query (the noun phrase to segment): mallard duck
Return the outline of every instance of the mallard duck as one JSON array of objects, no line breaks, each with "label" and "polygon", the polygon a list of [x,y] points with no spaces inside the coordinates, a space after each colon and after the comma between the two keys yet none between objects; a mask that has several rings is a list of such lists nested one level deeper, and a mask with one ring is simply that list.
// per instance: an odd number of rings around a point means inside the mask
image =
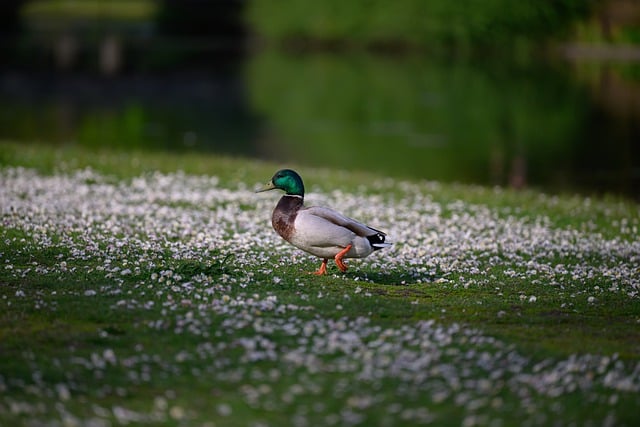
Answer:
[{"label": "mallard duck", "polygon": [[255,191],[260,192],[279,189],[285,192],[274,209],[272,216],[272,226],[281,237],[294,246],[322,259],[322,264],[314,274],[321,275],[326,273],[329,258],[333,258],[338,268],[344,273],[348,266],[344,263],[343,258],[363,258],[375,251],[391,245],[385,241],[385,233],[347,217],[327,207],[304,207],[304,186],[300,175],[294,171],[289,169],[278,170],[267,185]]}]

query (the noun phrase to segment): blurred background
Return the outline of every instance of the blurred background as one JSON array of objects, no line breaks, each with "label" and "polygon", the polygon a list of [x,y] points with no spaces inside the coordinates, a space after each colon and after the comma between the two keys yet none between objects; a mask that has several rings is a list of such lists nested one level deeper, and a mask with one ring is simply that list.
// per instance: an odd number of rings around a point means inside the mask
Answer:
[{"label": "blurred background", "polygon": [[199,151],[273,160],[280,163],[370,171],[386,176],[538,189],[551,193],[615,194],[640,200],[640,0],[364,0],[278,0],[3,0],[0,18],[0,141],[136,150]]}]

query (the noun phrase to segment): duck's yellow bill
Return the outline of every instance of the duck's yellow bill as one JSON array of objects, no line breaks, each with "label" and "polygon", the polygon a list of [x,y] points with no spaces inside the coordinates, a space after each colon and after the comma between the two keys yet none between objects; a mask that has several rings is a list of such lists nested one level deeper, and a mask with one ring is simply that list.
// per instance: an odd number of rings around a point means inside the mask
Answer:
[{"label": "duck's yellow bill", "polygon": [[262,187],[260,188],[255,191],[257,193],[272,190],[276,188],[274,184],[270,181]]}]

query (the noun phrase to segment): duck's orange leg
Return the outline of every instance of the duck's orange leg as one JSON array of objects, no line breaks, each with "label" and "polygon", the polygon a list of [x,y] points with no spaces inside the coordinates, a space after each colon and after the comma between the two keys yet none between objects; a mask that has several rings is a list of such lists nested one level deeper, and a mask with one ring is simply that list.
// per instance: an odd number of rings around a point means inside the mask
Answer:
[{"label": "duck's orange leg", "polygon": [[326,274],[326,269],[328,261],[328,259],[323,259],[322,263],[318,270],[314,272],[311,273],[317,275],[322,275]]},{"label": "duck's orange leg", "polygon": [[352,247],[352,245],[350,244],[342,250],[337,254],[336,255],[334,259],[336,264],[341,271],[344,272],[347,270],[347,266],[342,260],[342,259],[349,251]]}]

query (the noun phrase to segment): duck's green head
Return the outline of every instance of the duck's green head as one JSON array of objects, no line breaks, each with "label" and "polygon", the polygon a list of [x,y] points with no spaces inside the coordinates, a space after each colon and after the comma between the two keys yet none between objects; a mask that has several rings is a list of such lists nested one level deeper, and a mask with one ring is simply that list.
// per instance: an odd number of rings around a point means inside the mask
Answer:
[{"label": "duck's green head", "polygon": [[290,169],[283,169],[275,173],[270,182],[256,192],[260,192],[276,189],[284,190],[287,195],[293,195],[304,196],[304,187],[303,182],[298,173]]}]

